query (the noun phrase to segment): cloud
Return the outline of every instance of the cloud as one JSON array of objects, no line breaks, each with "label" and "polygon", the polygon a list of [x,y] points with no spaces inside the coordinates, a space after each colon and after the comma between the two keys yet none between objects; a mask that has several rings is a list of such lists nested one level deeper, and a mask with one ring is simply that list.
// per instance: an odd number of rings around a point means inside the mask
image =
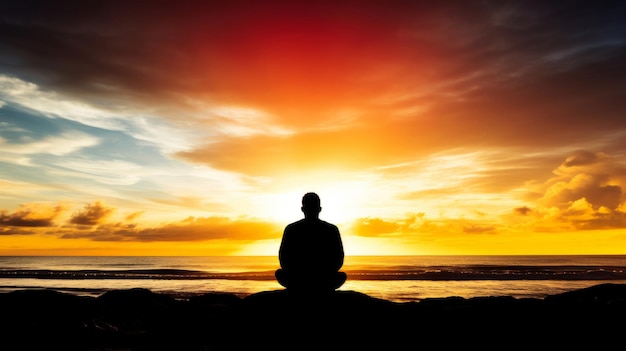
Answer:
[{"label": "cloud", "polygon": [[137,226],[119,223],[101,223],[98,227],[87,230],[78,230],[66,231],[60,235],[63,239],[86,238],[93,241],[122,241],[145,242],[159,242],[186,241],[193,242],[213,240],[219,240],[248,241],[270,239],[280,239],[283,229],[274,223],[250,218],[240,218],[234,219],[226,217],[213,216],[215,217],[189,217],[181,221],[169,223],[163,225],[146,228],[141,228]]},{"label": "cloud", "polygon": [[569,207],[573,202],[585,198],[594,209],[605,207],[615,211],[625,199],[623,190],[626,185],[626,165],[620,163],[603,153],[580,150],[568,157],[554,172],[556,176],[546,183],[545,194],[541,200],[543,206],[555,206],[560,208]]},{"label": "cloud", "polygon": [[578,230],[626,228],[626,197],[624,191],[626,184],[626,165],[620,160],[602,152],[595,152],[587,150],[578,150],[573,152],[553,171],[554,175],[543,183],[532,185],[528,190],[541,195],[537,198],[536,205],[532,210],[526,206],[513,209],[515,213],[523,216],[538,230]]},{"label": "cloud", "polygon": [[[500,195],[495,195],[500,201],[493,208],[494,214],[480,210],[481,215],[476,219],[465,218],[464,212],[459,212],[452,218],[442,216],[436,217],[423,213],[419,216],[372,218],[360,218],[351,224],[350,230],[353,234],[362,236],[417,235],[428,233],[454,233],[477,234],[481,233],[498,234],[509,232],[552,232],[626,228],[626,195],[623,190],[626,186],[626,166],[620,158],[615,158],[605,153],[586,150],[577,150],[569,154],[553,172],[553,176],[544,181],[528,181],[525,189],[535,195],[524,200],[533,202],[532,206],[527,205],[514,207],[511,213],[500,207],[504,202],[503,196],[510,196],[510,188]],[[480,203],[479,198],[488,198],[484,191],[499,188],[494,186],[484,187],[480,169],[489,158],[479,159],[463,158],[470,166],[456,184],[453,176],[427,177],[425,179],[443,179],[456,185],[456,191],[454,187],[434,188],[425,188],[419,191],[411,191],[400,193],[399,198],[405,201],[419,200],[423,202],[435,197],[439,206],[446,202],[450,211],[456,206],[452,200],[457,198],[469,204],[475,202],[484,209],[486,205]],[[497,166],[491,165],[487,174],[491,177],[498,174]],[[440,171],[445,170],[445,161],[431,170]],[[422,162],[423,171],[429,171],[428,162]],[[395,175],[403,174],[400,169],[393,169]],[[423,186],[428,184],[418,179],[416,183]],[[400,167],[405,169],[416,166],[407,164]],[[491,182],[498,182],[497,178],[487,178]],[[517,166],[523,168],[524,162],[518,162]],[[500,162],[501,166],[514,163]],[[442,207],[440,211],[446,212],[446,208]],[[551,160],[551,155],[543,161]],[[522,187],[513,190],[519,191]]]},{"label": "cloud", "polygon": [[559,220],[565,223],[570,223],[572,227],[578,230],[590,230],[605,229],[626,228],[626,212],[622,209],[613,210],[603,206],[596,208],[584,197],[572,202],[569,207],[563,210],[559,214]]},{"label": "cloud", "polygon": [[416,233],[416,228],[425,226],[427,221],[424,213],[411,213],[402,218],[381,218],[371,217],[359,218],[353,221],[348,230],[355,235],[368,237],[383,236],[397,235],[405,233]]},{"label": "cloud", "polygon": [[149,200],[159,204],[164,204],[164,205],[180,207],[189,208],[193,209],[204,208],[204,209],[213,207],[217,208],[221,207],[216,203],[207,202],[206,198],[199,196],[170,196],[167,198],[150,198]]},{"label": "cloud", "polygon": [[222,216],[200,217],[189,217],[182,220],[146,227],[133,222],[146,211],[134,211],[124,216],[122,221],[118,221],[111,216],[119,209],[107,205],[101,201],[95,201],[86,205],[81,209],[73,211],[66,222],[61,222],[60,216],[69,210],[69,206],[61,204],[56,205],[36,204],[21,205],[14,213],[4,210],[0,211],[0,235],[44,234],[49,236],[55,235],[63,239],[72,239],[81,238],[93,241],[156,242],[188,241],[192,242],[218,240],[249,241],[272,239],[280,239],[283,227],[277,223],[259,219],[243,217],[233,218]]},{"label": "cloud", "polygon": [[32,199],[39,200],[42,198],[41,194],[50,191],[58,191],[58,187],[53,184],[41,184],[24,181],[0,180],[0,188],[2,192],[2,196],[7,199],[11,199],[24,201],[24,199]]},{"label": "cloud", "polygon": [[201,217],[199,218],[189,218],[183,221],[154,228],[143,229],[131,234],[136,240],[145,241],[185,241],[189,240],[193,241],[206,240],[259,240],[280,238],[283,229],[273,223],[260,220],[245,218],[233,219],[225,217]]},{"label": "cloud", "polygon": [[84,125],[111,130],[124,130],[124,122],[111,113],[74,98],[70,98],[53,90],[42,90],[39,85],[5,74],[0,74],[0,97],[4,100],[40,114],[49,118],[63,118],[84,124]]},{"label": "cloud", "polygon": [[360,236],[376,236],[395,233],[401,226],[401,225],[395,222],[381,219],[382,218],[362,218],[353,222],[351,229],[354,234]]},{"label": "cloud", "polygon": [[473,234],[479,234],[492,233],[496,232],[496,228],[493,226],[487,226],[474,224],[470,224],[462,227],[462,229],[464,233]]},{"label": "cloud", "polygon": [[127,221],[133,221],[142,215],[145,211],[135,211],[125,216],[124,220]]},{"label": "cloud", "polygon": [[96,146],[100,143],[101,139],[92,135],[75,131],[68,131],[57,135],[52,135],[36,140],[27,139],[20,142],[12,142],[0,137],[0,161],[25,166],[34,166],[32,158],[38,155],[65,156],[90,147]]},{"label": "cloud", "polygon": [[67,158],[55,162],[55,169],[49,171],[50,174],[56,175],[76,177],[93,180],[102,184],[115,185],[131,185],[136,183],[141,180],[141,177],[147,173],[140,165],[127,161],[111,159],[109,160],[99,160],[79,158]]},{"label": "cloud", "polygon": [[[115,3],[100,4],[97,12],[75,3],[62,12],[16,6],[2,15],[0,25],[7,38],[0,43],[16,64],[0,67],[14,76],[4,75],[1,80],[6,99],[48,115],[65,118],[95,127],[124,131],[138,140],[155,143],[167,153],[174,152],[183,160],[254,176],[267,176],[291,169],[334,168],[363,169],[413,161],[431,153],[459,148],[533,145],[538,148],[577,143],[589,136],[626,128],[622,117],[625,105],[619,94],[626,79],[620,65],[626,54],[618,29],[624,24],[616,19],[611,8],[588,7],[585,2],[565,5],[560,3],[526,4],[467,2],[451,4],[431,4],[404,2],[354,4],[306,2],[297,4],[245,2],[243,12],[238,2],[223,4],[181,1],[175,5],[161,2],[120,7]],[[619,143],[620,135],[614,135],[612,143]]]},{"label": "cloud", "polygon": [[17,164],[30,165],[30,160],[27,156],[41,154],[45,154],[57,156],[62,156],[67,155],[88,147],[97,146],[101,139],[88,134],[77,132],[67,132],[57,136],[49,136],[39,140],[20,143],[9,143],[0,137],[0,150],[3,154],[0,158],[1,161],[9,162]]},{"label": "cloud", "polygon": [[[174,5],[164,2],[130,6],[113,3],[99,4],[97,12],[78,3],[54,5],[55,9],[66,5],[66,11],[54,11],[46,4],[36,10],[18,5],[3,13],[0,23],[6,38],[1,42],[11,60],[1,68],[27,81],[92,102],[94,106],[107,104],[122,108],[138,104],[160,112],[226,106],[266,112],[276,124],[259,130],[294,130],[316,125],[331,125],[342,120],[342,111],[378,110],[377,116],[390,116],[406,111],[423,111],[422,106],[432,106],[432,118],[454,129],[455,121],[440,106],[450,104],[479,110],[463,120],[476,118],[495,132],[487,135],[502,140],[534,131],[549,140],[546,129],[555,134],[555,128],[534,129],[535,122],[557,124],[568,118],[567,114],[546,119],[532,111],[550,109],[536,104],[536,97],[546,93],[553,105],[561,106],[573,96],[588,96],[588,101],[578,100],[590,112],[607,101],[596,100],[603,94],[614,99],[624,77],[619,65],[624,56],[623,23],[616,14],[621,9],[586,3],[532,3],[522,4],[471,2],[439,3],[406,2],[374,3],[337,3],[301,2],[287,5],[283,2],[230,2],[226,4],[181,1]],[[481,101],[524,100],[520,123],[509,129],[510,116],[500,118],[505,110],[485,111],[483,106],[456,104]],[[225,133],[248,134],[253,124],[246,121],[240,125],[228,123]],[[619,113],[593,117],[619,123]],[[167,120],[180,121],[180,114],[171,113]],[[468,133],[450,134],[450,138],[472,134]],[[409,118],[422,117],[418,112]]]},{"label": "cloud", "polygon": [[76,211],[71,217],[70,223],[80,225],[84,225],[91,226],[99,224],[105,221],[116,209],[111,207],[107,206],[100,201],[95,202],[90,204],[85,205],[83,210]]},{"label": "cloud", "polygon": [[181,108],[176,109],[176,118],[168,120],[166,111],[162,111],[152,106],[139,104],[137,101],[124,103],[121,107],[113,103],[105,103],[99,100],[108,100],[104,95],[94,101],[66,92],[62,93],[55,90],[60,87],[40,86],[34,83],[4,74],[0,74],[0,98],[30,112],[52,119],[60,118],[94,128],[120,132],[127,134],[138,140],[155,145],[165,152],[174,152],[187,149],[198,136],[195,131],[179,127]]},{"label": "cloud", "polygon": [[386,160],[390,148],[394,149],[393,145],[388,145],[382,137],[370,134],[365,130],[356,130],[348,131],[304,133],[286,136],[276,136],[258,135],[245,138],[232,138],[224,139],[193,150],[178,153],[177,157],[195,162],[206,164],[218,169],[237,172],[257,176],[265,176],[275,174],[286,174],[296,171],[300,172],[312,169],[343,169],[366,168],[377,165]]},{"label": "cloud", "polygon": [[[15,212],[11,213],[5,210],[0,211],[0,227],[49,227],[55,225],[55,220],[62,212],[66,210],[66,206],[60,204],[52,206],[53,205],[39,204],[30,204],[20,206]],[[9,230],[4,228],[1,230]]]},{"label": "cloud", "polygon": [[517,214],[524,216],[525,216],[532,212],[532,209],[526,206],[522,206],[524,207],[520,207],[514,208],[514,212]]},{"label": "cloud", "polygon": [[408,213],[404,217],[394,218],[358,218],[349,226],[349,232],[354,235],[366,237],[394,237],[417,238],[427,235],[450,234],[495,234],[507,229],[502,223],[496,224],[492,221],[488,220],[475,220],[460,218],[431,218],[423,213]]}]

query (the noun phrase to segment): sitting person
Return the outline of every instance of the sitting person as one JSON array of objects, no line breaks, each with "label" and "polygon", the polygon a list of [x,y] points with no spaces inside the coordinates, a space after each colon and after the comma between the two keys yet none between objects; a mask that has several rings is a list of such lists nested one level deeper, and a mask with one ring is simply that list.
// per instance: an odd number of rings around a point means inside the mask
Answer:
[{"label": "sitting person", "polygon": [[343,245],[338,227],[318,218],[321,209],[319,196],[315,193],[308,193],[303,196],[301,209],[304,214],[304,218],[285,227],[279,251],[279,260],[281,268],[276,270],[275,275],[277,281],[289,291],[304,293],[331,292],[343,285],[347,277],[346,272],[340,272],[344,259]]}]

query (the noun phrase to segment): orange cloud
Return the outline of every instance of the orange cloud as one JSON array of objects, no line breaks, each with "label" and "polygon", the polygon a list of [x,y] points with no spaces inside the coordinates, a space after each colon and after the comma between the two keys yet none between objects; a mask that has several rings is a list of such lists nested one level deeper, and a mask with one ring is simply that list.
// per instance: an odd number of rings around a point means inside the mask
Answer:
[{"label": "orange cloud", "polygon": [[360,218],[354,221],[348,229],[354,235],[366,237],[388,237],[392,236],[399,237],[416,238],[422,235],[455,234],[476,234],[495,233],[505,228],[502,224],[498,225],[494,224],[493,221],[483,220],[476,220],[449,218],[441,218],[433,219],[429,218],[423,213],[408,214],[400,218]]},{"label": "orange cloud", "polygon": [[401,226],[401,224],[394,221],[386,220],[379,218],[361,218],[356,220],[352,223],[351,230],[353,234],[360,236],[372,236],[387,235],[395,233]]},{"label": "orange cloud", "polygon": [[132,221],[136,219],[142,215],[145,211],[135,211],[125,216],[125,221]]},{"label": "orange cloud", "polygon": [[299,172],[312,169],[351,169],[355,167],[366,167],[380,164],[388,148],[383,140],[364,131],[358,132],[338,131],[334,132],[306,133],[297,135],[272,137],[260,135],[252,137],[227,139],[196,150],[178,153],[178,156],[195,162],[208,164],[216,168],[252,175],[288,174],[295,171]]},{"label": "orange cloud", "polygon": [[536,231],[567,231],[626,228],[626,197],[623,190],[626,185],[626,165],[604,153],[585,150],[579,150],[574,152],[569,156],[553,171],[554,176],[539,184],[529,185],[528,190],[533,196],[527,199],[537,203],[532,209],[527,206],[518,207],[513,209],[516,218],[512,217],[502,217],[510,224],[516,224],[525,223],[524,229]]},{"label": "orange cloud", "polygon": [[[354,221],[350,228],[352,234],[360,236],[380,236],[419,235],[427,233],[502,234],[509,232],[527,233],[532,232],[569,232],[604,229],[626,228],[626,196],[623,190],[626,185],[626,166],[604,153],[579,150],[567,157],[554,171],[554,176],[541,183],[530,182],[527,189],[534,194],[533,206],[523,205],[508,211],[503,208],[500,214],[474,210],[481,218],[469,219],[459,216],[452,218],[408,215],[404,217],[388,218],[361,218]],[[459,189],[444,188],[440,189],[428,189],[400,194],[398,198],[408,201],[431,196],[438,197],[449,197],[459,192]],[[464,183],[468,196],[478,189],[477,196],[482,194],[484,181],[479,175],[477,184],[472,182]]]},{"label": "orange cloud", "polygon": [[206,217],[202,218],[189,218],[181,222],[169,224],[159,227],[144,229],[138,231],[134,233],[126,233],[137,240],[146,241],[184,241],[189,240],[193,241],[202,240],[216,240],[220,239],[231,240],[255,240],[274,239],[279,238],[282,233],[282,228],[275,224],[270,222],[260,220],[244,218],[234,219],[223,217]]},{"label": "orange cloud", "polygon": [[138,228],[137,226],[118,223],[112,224],[104,224],[89,230],[74,230],[69,233],[64,232],[61,237],[66,239],[85,238],[95,241],[123,241],[146,242],[198,241],[215,240],[260,240],[281,238],[282,228],[274,223],[260,220],[245,218],[232,219],[225,217],[206,217],[198,218],[190,217],[181,221],[148,228]]},{"label": "orange cloud", "polygon": [[276,223],[252,218],[232,218],[216,216],[210,217],[189,217],[180,221],[146,228],[134,223],[123,223],[137,219],[144,211],[133,212],[124,217],[124,222],[109,222],[110,217],[118,209],[106,205],[101,201],[97,201],[84,205],[83,209],[75,211],[65,225],[59,227],[54,221],[67,208],[61,205],[53,206],[37,204],[24,205],[12,213],[5,211],[0,212],[0,235],[14,235],[44,233],[48,235],[57,235],[61,238],[66,239],[84,238],[93,241],[161,242],[183,241],[234,240],[246,241],[272,239],[280,239],[282,232],[282,227]]},{"label": "orange cloud", "polygon": [[0,227],[48,227],[54,225],[54,220],[65,210],[65,206],[61,205],[52,206],[41,204],[29,204],[27,205],[23,205],[14,212],[10,213],[5,210],[0,212]]},{"label": "orange cloud", "polygon": [[585,198],[593,208],[606,207],[613,210],[618,208],[624,200],[624,194],[623,189],[626,185],[626,167],[617,163],[610,157],[603,153],[595,153],[581,149],[568,158],[553,172],[558,176],[547,181],[548,187],[541,201],[547,206],[556,206],[560,208],[569,206],[572,202]]},{"label": "orange cloud", "polygon": [[532,211],[533,210],[526,206],[524,206],[520,207],[514,208],[514,212],[517,214],[524,216],[525,216],[532,212]]},{"label": "orange cloud", "polygon": [[71,218],[70,223],[80,225],[90,225],[88,226],[96,225],[101,223],[115,211],[115,209],[111,207],[106,206],[100,201],[93,202],[95,203],[85,205],[83,210],[74,213]]},{"label": "orange cloud", "polygon": [[554,172],[556,176],[548,180],[543,187],[543,196],[538,200],[543,209],[538,215],[548,216],[564,223],[569,223],[577,229],[591,229],[626,228],[626,213],[624,212],[626,197],[623,190],[626,185],[626,167],[604,153],[581,150],[575,152],[564,161]]}]

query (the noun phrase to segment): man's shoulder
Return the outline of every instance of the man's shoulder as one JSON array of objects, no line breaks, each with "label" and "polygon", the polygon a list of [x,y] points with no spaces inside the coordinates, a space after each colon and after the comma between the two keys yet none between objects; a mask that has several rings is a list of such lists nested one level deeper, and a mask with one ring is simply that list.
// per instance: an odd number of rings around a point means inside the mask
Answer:
[{"label": "man's shoulder", "polygon": [[337,227],[336,225],[326,221],[322,220],[320,220],[321,223],[326,226],[334,228],[338,228]]},{"label": "man's shoulder", "polygon": [[329,222],[319,219],[313,220],[313,221],[305,219],[301,219],[299,220],[291,223],[286,226],[286,228],[290,228],[302,226],[309,226],[313,225],[318,226],[322,226],[334,228],[337,228],[337,226]]},{"label": "man's shoulder", "polygon": [[296,226],[303,225],[305,221],[305,219],[300,219],[300,220],[293,222],[290,223],[286,226],[287,228]]},{"label": "man's shoulder", "polygon": [[293,230],[303,225],[304,218],[301,220],[300,220],[290,223],[284,227],[286,232],[292,230]]}]

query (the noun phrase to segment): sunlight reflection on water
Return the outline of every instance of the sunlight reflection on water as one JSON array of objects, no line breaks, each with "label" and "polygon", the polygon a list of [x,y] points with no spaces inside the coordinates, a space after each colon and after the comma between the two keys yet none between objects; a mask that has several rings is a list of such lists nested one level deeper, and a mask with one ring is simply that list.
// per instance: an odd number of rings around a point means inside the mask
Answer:
[{"label": "sunlight reflection on water", "polygon": [[[427,298],[440,298],[454,296],[468,298],[486,296],[512,296],[516,298],[544,298],[545,296],[605,283],[605,281],[497,281],[493,280],[481,281],[416,281],[347,281],[339,290],[345,291],[354,290],[375,297],[398,302],[417,301]],[[0,291],[10,291],[18,289],[44,288],[65,291],[80,295],[97,296],[108,290],[117,289],[145,288],[157,292],[161,292],[181,296],[189,296],[212,292],[226,292],[235,294],[241,297],[263,291],[278,290],[283,288],[275,281],[269,280],[262,281],[209,279],[211,280],[157,280],[143,279],[82,280],[0,279]],[[616,284],[626,284],[626,281],[609,281]]]}]

